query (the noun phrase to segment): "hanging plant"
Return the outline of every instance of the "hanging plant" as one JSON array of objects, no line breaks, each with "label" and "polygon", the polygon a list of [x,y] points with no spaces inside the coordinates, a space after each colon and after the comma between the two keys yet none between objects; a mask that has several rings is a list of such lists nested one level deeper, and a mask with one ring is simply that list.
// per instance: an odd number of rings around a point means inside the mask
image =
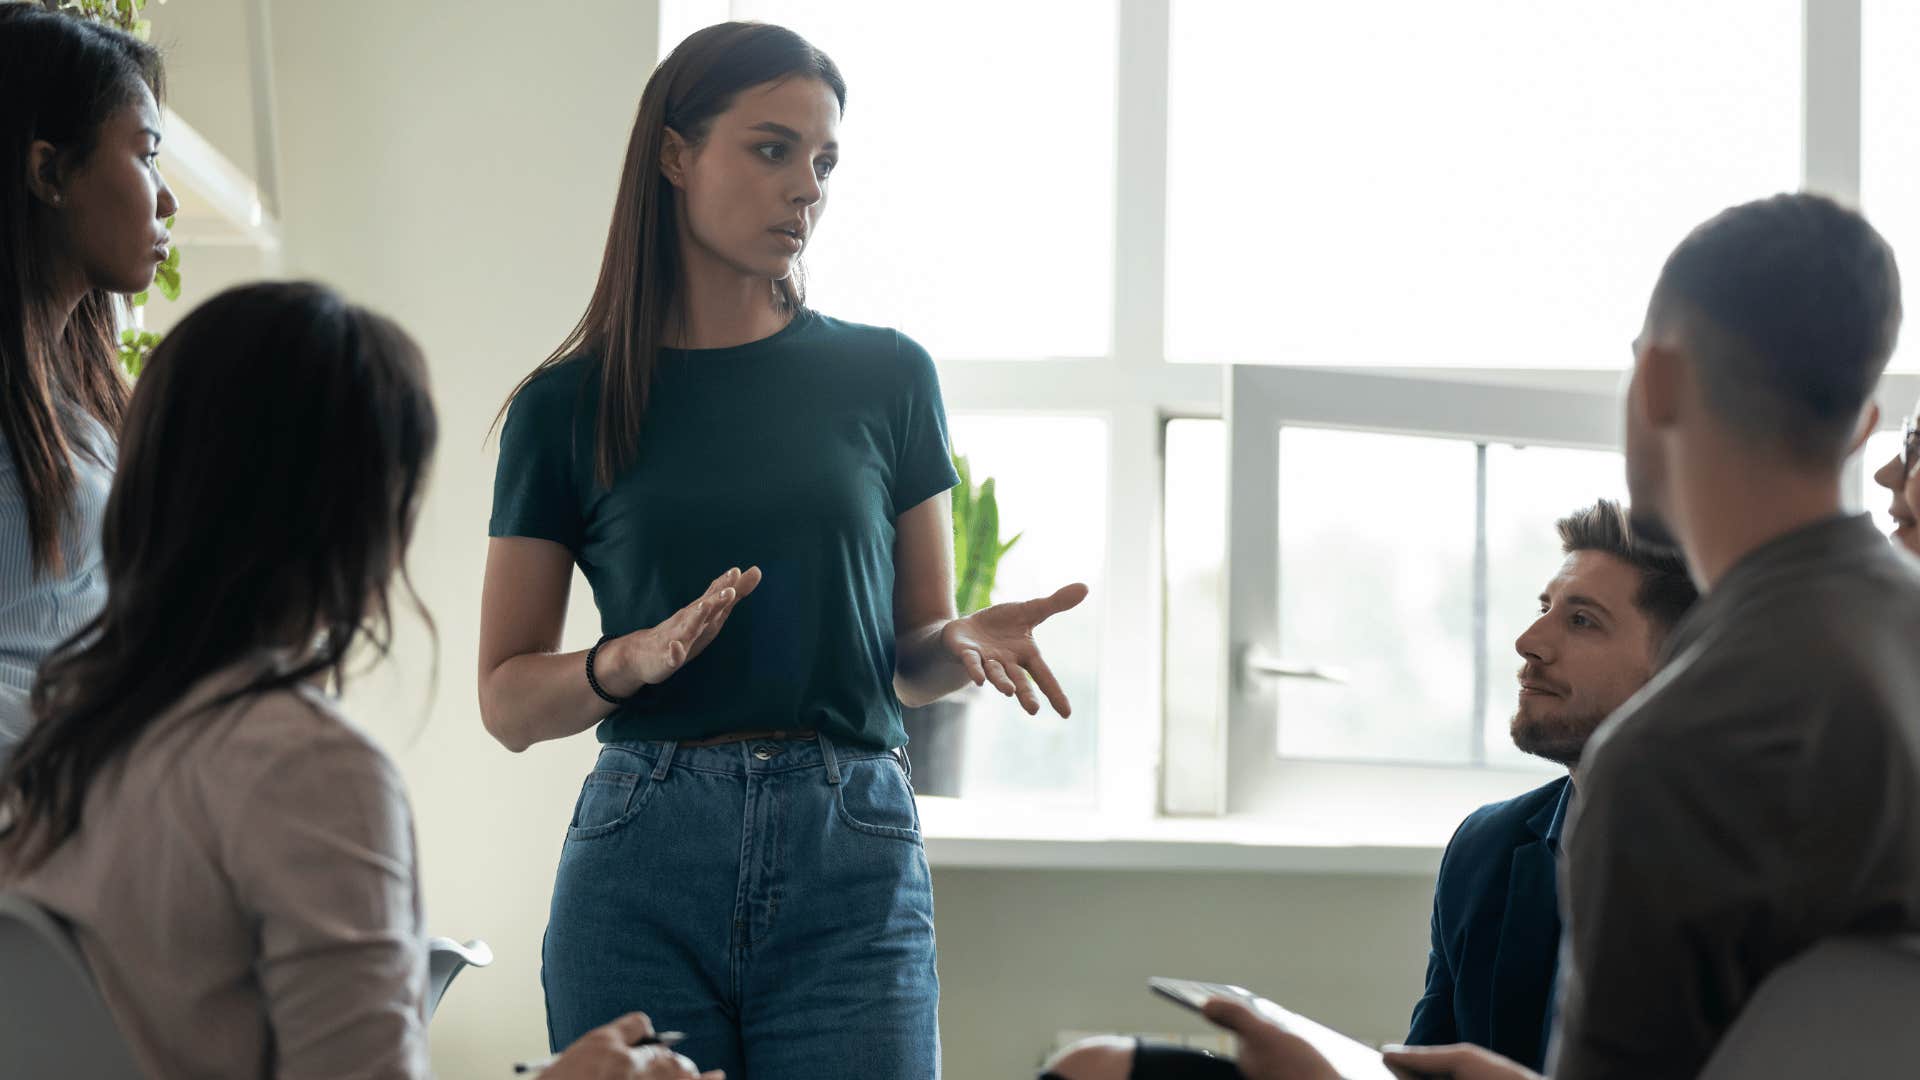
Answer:
[{"label": "hanging plant", "polygon": [[[151,30],[151,22],[141,17],[148,0],[42,0],[46,7],[117,28],[144,41],[148,40]],[[164,4],[167,0],[158,0]]]}]

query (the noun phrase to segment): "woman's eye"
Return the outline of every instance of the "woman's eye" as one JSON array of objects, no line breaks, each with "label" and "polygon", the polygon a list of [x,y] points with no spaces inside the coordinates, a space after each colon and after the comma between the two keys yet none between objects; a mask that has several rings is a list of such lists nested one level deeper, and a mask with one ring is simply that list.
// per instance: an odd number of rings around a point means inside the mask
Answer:
[{"label": "woman's eye", "polygon": [[782,161],[786,155],[786,148],[784,144],[775,143],[773,144],[764,144],[756,148],[761,155],[771,161]]},{"label": "woman's eye", "polygon": [[821,179],[825,179],[831,175],[837,166],[837,161],[832,159],[822,160],[816,167],[816,170]]},{"label": "woman's eye", "polygon": [[1590,627],[1594,625],[1591,619],[1583,613],[1575,613],[1570,620],[1572,624],[1577,627]]}]

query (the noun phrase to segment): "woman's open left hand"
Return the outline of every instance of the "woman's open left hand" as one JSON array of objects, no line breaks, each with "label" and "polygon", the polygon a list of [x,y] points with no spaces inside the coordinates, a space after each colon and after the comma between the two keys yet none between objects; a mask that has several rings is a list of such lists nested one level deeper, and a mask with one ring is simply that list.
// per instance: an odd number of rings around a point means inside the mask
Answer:
[{"label": "woman's open left hand", "polygon": [[1070,716],[1070,703],[1045,661],[1034,638],[1034,630],[1048,618],[1079,605],[1089,593],[1087,585],[1076,583],[1064,587],[1045,598],[997,604],[948,622],[940,634],[943,645],[959,661],[976,686],[990,683],[1005,695],[1016,698],[1029,715],[1039,714],[1041,693],[1061,717]]}]

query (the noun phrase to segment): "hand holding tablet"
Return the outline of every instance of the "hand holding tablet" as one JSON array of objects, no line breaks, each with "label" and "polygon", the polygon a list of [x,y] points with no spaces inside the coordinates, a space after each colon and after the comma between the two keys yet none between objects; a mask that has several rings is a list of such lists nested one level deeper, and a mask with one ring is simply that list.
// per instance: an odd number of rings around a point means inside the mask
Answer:
[{"label": "hand holding tablet", "polygon": [[1239,986],[1155,977],[1148,982],[1151,990],[1241,1036],[1240,1066],[1251,1080],[1412,1080],[1416,1075],[1388,1067],[1378,1050],[1288,1010]]}]

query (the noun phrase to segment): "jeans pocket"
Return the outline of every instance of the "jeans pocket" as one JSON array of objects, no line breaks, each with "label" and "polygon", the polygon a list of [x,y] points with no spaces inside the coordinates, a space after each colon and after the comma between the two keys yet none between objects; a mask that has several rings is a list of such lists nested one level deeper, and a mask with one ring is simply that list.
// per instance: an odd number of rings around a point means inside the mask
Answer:
[{"label": "jeans pocket", "polygon": [[650,778],[637,773],[607,770],[596,770],[588,775],[584,783],[567,830],[567,840],[586,840],[608,835],[632,820],[644,806],[654,786]]},{"label": "jeans pocket", "polygon": [[918,843],[921,836],[913,792],[900,761],[890,755],[841,763],[842,782],[836,786],[836,810],[841,821],[850,828],[870,835]]}]

